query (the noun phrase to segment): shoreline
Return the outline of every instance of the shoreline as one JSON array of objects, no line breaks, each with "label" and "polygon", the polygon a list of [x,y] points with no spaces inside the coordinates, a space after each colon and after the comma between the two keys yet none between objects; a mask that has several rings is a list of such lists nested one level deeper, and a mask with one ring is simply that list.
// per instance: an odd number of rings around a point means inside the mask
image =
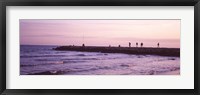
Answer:
[{"label": "shoreline", "polygon": [[[59,70],[59,71],[44,71],[44,72],[38,72],[38,73],[30,73],[30,74],[24,74],[24,75],[67,75],[67,74],[65,74],[67,72]],[[169,71],[169,72],[162,72],[162,73],[152,73],[152,74],[147,74],[147,75],[156,75],[157,76],[157,75],[180,75],[180,70]],[[134,75],[134,74],[130,74],[130,75]],[[115,74],[112,74],[115,75]],[[88,74],[89,75],[89,74]],[[109,74],[108,75],[109,75]],[[135,74],[136,75],[136,74]],[[142,74],[141,75],[142,75]],[[145,75],[145,74],[144,74]]]},{"label": "shoreline", "polygon": [[180,75],[180,69],[178,70],[166,72],[160,73],[155,75]]},{"label": "shoreline", "polygon": [[180,48],[161,48],[145,47],[105,47],[89,46],[59,46],[55,48],[53,48],[53,50],[64,51],[76,51],[89,52],[93,52],[110,53],[120,53],[127,54],[144,55],[152,55],[167,56],[176,57],[180,57]]}]

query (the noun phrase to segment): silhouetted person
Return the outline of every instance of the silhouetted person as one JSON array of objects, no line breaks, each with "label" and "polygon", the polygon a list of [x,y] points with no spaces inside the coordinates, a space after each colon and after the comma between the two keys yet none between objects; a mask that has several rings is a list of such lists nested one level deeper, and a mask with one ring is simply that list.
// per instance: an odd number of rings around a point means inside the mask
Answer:
[{"label": "silhouetted person", "polygon": [[158,49],[159,47],[159,42],[157,45]]},{"label": "silhouetted person", "polygon": [[85,44],[82,44],[82,47],[85,47]]},{"label": "silhouetted person", "polygon": [[122,47],[120,45],[117,47]]},{"label": "silhouetted person", "polygon": [[129,47],[131,47],[131,43],[129,41]]},{"label": "silhouetted person", "polygon": [[141,47],[143,47],[143,43],[141,43]]},{"label": "silhouetted person", "polygon": [[136,42],[136,47],[138,47],[138,42]]}]

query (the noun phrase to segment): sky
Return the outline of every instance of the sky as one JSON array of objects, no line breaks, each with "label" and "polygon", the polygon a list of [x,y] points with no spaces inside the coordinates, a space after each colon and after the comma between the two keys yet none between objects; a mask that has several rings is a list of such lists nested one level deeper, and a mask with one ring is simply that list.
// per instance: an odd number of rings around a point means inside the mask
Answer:
[{"label": "sky", "polygon": [[160,45],[160,47],[167,47],[180,48],[180,35],[181,21],[179,20],[99,20],[77,20],[79,19],[72,20],[62,19],[58,20],[50,19],[21,19],[19,20],[20,26],[20,45],[74,45],[79,46],[83,44],[83,43],[87,46],[116,46],[120,45],[126,47],[127,47],[129,42],[130,42],[132,47],[136,46],[135,44],[136,42],[145,44],[142,46],[147,47],[156,47],[158,42]]}]

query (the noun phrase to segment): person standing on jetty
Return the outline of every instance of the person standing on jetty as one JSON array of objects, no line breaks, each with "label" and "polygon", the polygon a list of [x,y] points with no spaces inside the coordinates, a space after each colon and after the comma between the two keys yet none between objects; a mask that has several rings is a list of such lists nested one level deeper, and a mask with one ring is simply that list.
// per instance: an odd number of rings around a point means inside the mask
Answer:
[{"label": "person standing on jetty", "polygon": [[129,47],[131,47],[131,43],[129,41]]},{"label": "person standing on jetty", "polygon": [[157,43],[157,47],[159,48],[159,43]]},{"label": "person standing on jetty", "polygon": [[138,47],[138,42],[136,42],[136,47]]},{"label": "person standing on jetty", "polygon": [[143,47],[143,43],[141,43],[141,47]]}]

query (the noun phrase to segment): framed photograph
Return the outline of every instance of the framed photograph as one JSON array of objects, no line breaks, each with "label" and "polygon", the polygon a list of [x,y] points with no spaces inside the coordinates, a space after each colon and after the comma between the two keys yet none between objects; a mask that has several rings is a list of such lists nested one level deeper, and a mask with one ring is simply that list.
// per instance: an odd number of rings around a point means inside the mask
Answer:
[{"label": "framed photograph", "polygon": [[0,66],[0,93],[3,95],[36,95],[46,94],[50,95],[77,94],[94,94],[147,95],[151,94],[178,95],[199,95],[199,62],[198,58],[199,54],[199,36],[200,5],[199,0],[115,0],[113,1],[101,0],[15,0],[9,0],[5,1],[0,1],[0,29],[1,37],[0,45],[1,49]]}]

